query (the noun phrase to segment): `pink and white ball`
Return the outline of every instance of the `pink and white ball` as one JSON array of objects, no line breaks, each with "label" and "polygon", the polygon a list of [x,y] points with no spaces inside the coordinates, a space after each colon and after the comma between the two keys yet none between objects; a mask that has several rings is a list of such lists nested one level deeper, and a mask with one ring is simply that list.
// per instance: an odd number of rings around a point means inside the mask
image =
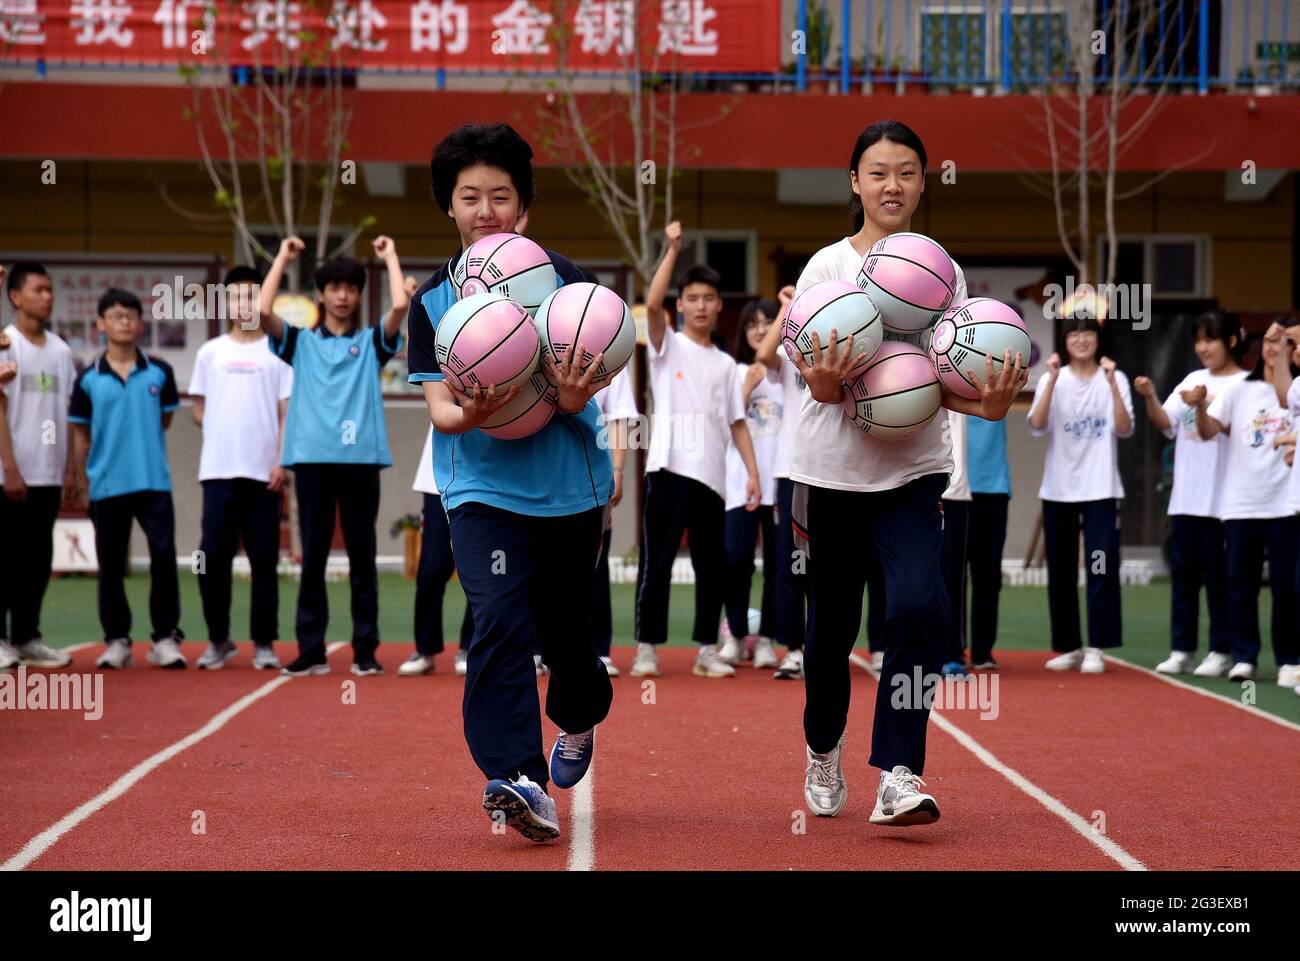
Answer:
[{"label": "pink and white ball", "polygon": [[940,407],[942,393],[937,376],[926,354],[911,344],[889,340],[882,345],[863,373],[846,385],[843,404],[845,412],[857,427],[873,439],[891,442],[906,440],[923,430],[934,418]]},{"label": "pink and white ball", "polygon": [[800,354],[809,367],[815,363],[812,334],[816,333],[822,352],[830,349],[832,329],[837,334],[836,353],[847,348],[852,337],[854,354],[865,353],[867,357],[850,370],[850,378],[864,370],[883,342],[883,330],[880,313],[870,297],[849,281],[829,280],[810,285],[793,300],[784,320],[783,346],[791,362]]},{"label": "pink and white ball", "polygon": [[[603,355],[600,365],[592,376],[592,384],[606,384],[627,365],[636,347],[636,329],[629,307],[613,290],[594,283],[580,282],[563,286],[546,298],[537,311],[535,317],[543,358],[548,358],[558,366],[577,345],[575,359],[584,373],[597,355]],[[544,364],[541,371],[550,376]]]},{"label": "pink and white ball", "polygon": [[533,241],[515,233],[499,233],[482,238],[465,250],[452,273],[452,282],[458,299],[485,293],[497,293],[515,300],[532,315],[545,298],[556,290],[556,276],[554,267],[546,251]]},{"label": "pink and white ball", "polygon": [[496,439],[505,440],[517,440],[531,435],[541,430],[553,417],[558,407],[558,391],[538,370],[523,384],[519,394],[484,422],[479,429]]},{"label": "pink and white ball", "polygon": [[942,246],[932,239],[919,233],[902,232],[887,236],[872,246],[864,260],[857,277],[857,286],[869,295],[878,308],[885,328],[896,333],[911,334],[929,329],[950,305],[957,289],[956,267]]},{"label": "pink and white ball", "polygon": [[457,302],[444,315],[435,332],[435,355],[445,380],[462,393],[471,393],[476,385],[486,389],[495,385],[498,397],[515,384],[524,385],[538,369],[540,360],[540,344],[533,321],[521,305],[501,295],[486,293],[471,296]]},{"label": "pink and white ball", "polygon": [[988,376],[986,358],[992,358],[994,377],[1002,373],[1004,352],[1010,350],[1013,364],[1017,352],[1021,355],[1022,365],[1027,366],[1030,358],[1031,344],[1026,325],[1018,313],[1008,305],[991,298],[973,298],[956,302],[945,313],[933,331],[929,354],[940,381],[947,390],[967,399],[980,399],[981,390],[966,374],[970,370],[982,381]]}]

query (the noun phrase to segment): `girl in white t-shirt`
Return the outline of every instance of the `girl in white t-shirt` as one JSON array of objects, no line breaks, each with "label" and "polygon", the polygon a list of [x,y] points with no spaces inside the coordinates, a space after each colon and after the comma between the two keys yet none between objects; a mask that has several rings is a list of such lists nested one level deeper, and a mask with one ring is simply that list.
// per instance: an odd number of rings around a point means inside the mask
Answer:
[{"label": "girl in white t-shirt", "polygon": [[[1047,567],[1052,650],[1058,654],[1045,665],[1050,670],[1080,669],[1086,673],[1103,673],[1102,649],[1123,643],[1119,577],[1120,557],[1119,503],[1125,495],[1118,468],[1117,439],[1130,437],[1134,431],[1131,393],[1127,378],[1101,350],[1101,325],[1092,318],[1066,318],[1061,324],[1058,345],[1066,350],[1066,364],[1059,351],[1051,356],[1038,383],[1028,419],[1031,436],[1048,438],[1045,467],[1040,491]],[[1079,528],[1083,530],[1087,576],[1088,646],[1081,643],[1077,589]]]},{"label": "girl in white t-shirt", "polygon": [[761,496],[758,508],[746,509],[747,470],[735,443],[729,443],[726,455],[726,511],[724,541],[728,572],[725,613],[730,636],[719,655],[733,665],[745,659],[749,638],[748,613],[756,547],[761,530],[764,568],[760,626],[754,641],[753,667],[760,670],[778,667],[774,647],[774,570],[777,565],[774,531],[774,509],[776,501],[775,463],[784,422],[786,389],[782,382],[781,367],[774,356],[769,364],[758,360],[756,354],[771,327],[782,321],[782,309],[772,300],[762,299],[749,302],[743,310],[731,346],[737,365],[736,383],[759,474]]},{"label": "girl in white t-shirt", "polygon": [[1292,432],[1289,410],[1279,402],[1279,383],[1291,380],[1297,372],[1290,366],[1284,326],[1273,322],[1265,333],[1258,360],[1250,375],[1209,402],[1204,386],[1195,388],[1191,397],[1201,438],[1209,440],[1223,432],[1228,438],[1225,480],[1219,503],[1226,534],[1231,655],[1234,663],[1227,676],[1234,681],[1254,678],[1261,644],[1258,617],[1258,601],[1264,558],[1267,553],[1273,601],[1272,636],[1279,685],[1294,687],[1300,683],[1300,640],[1296,637],[1300,616],[1296,588],[1297,551],[1300,540],[1300,517],[1285,504],[1290,475],[1279,439]]},{"label": "girl in white t-shirt", "polygon": [[1196,429],[1196,409],[1187,402],[1193,389],[1204,384],[1211,402],[1228,387],[1247,376],[1239,364],[1247,344],[1237,316],[1211,310],[1199,318],[1194,327],[1195,351],[1203,367],[1188,374],[1161,405],[1149,377],[1137,377],[1133,386],[1143,398],[1152,425],[1175,443],[1173,486],[1167,511],[1170,523],[1169,550],[1172,584],[1171,611],[1171,655],[1155,667],[1159,673],[1178,674],[1191,669],[1197,645],[1201,587],[1204,583],[1209,619],[1209,653],[1193,673],[1202,676],[1223,676],[1231,666],[1229,650],[1226,551],[1223,527],[1217,504],[1227,464],[1225,435],[1203,442]]},{"label": "girl in white t-shirt", "polygon": [[[863,594],[873,557],[883,573],[885,603],[883,676],[877,692],[870,764],[881,769],[872,823],[898,826],[929,823],[940,816],[935,798],[921,792],[929,698],[908,687],[925,674],[937,678],[943,663],[949,609],[940,566],[943,518],[940,502],[954,467],[945,411],[913,438],[893,443],[878,441],[857,429],[843,411],[843,385],[852,366],[866,356],[854,349],[822,351],[816,339],[812,366],[798,356],[796,363],[807,387],[792,452],[791,478],[796,482],[791,513],[807,564],[809,613],[804,655],[805,691],[804,731],[807,744],[805,799],[811,811],[825,817],[840,813],[848,795],[840,762],[851,688],[849,657],[859,632]],[[854,281],[871,245],[894,232],[909,231],[924,188],[926,153],[920,138],[903,123],[882,120],[866,128],[856,140],[848,167],[856,232],[812,256],[795,290],[830,279]],[[1006,356],[1004,371],[994,379],[991,358],[978,376],[987,379],[980,400],[969,401],[944,392],[945,409],[1001,420],[1024,382],[1022,359]],[[964,278],[958,268],[953,299],[965,297]]]}]

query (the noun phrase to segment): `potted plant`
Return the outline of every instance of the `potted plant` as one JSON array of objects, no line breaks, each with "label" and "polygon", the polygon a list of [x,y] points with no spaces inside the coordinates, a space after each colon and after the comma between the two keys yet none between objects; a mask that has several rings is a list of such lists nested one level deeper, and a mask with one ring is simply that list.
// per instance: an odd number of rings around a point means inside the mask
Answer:
[{"label": "potted plant", "polygon": [[828,80],[825,74],[826,58],[832,31],[832,27],[827,9],[821,2],[811,2],[807,8],[806,65],[808,72],[807,91],[811,93],[825,94],[828,90]]},{"label": "potted plant", "polygon": [[390,530],[390,536],[395,538],[400,534],[404,534],[403,575],[405,579],[412,580],[416,577],[421,546],[421,535],[422,521],[420,515],[412,513],[408,513],[396,519]]}]

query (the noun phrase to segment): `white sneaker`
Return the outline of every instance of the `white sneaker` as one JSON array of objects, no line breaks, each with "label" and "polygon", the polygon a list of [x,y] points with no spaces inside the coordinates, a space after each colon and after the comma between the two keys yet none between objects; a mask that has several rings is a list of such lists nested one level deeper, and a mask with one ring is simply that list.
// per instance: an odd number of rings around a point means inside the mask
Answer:
[{"label": "white sneaker", "polygon": [[433,673],[435,669],[434,656],[424,656],[416,652],[411,655],[400,665],[397,673],[399,677],[421,676]]},{"label": "white sneaker", "polygon": [[16,652],[22,664],[30,667],[53,668],[65,667],[72,663],[72,657],[45,644],[40,637],[16,646]]},{"label": "white sneaker", "polygon": [[655,676],[660,676],[659,661],[656,646],[648,643],[638,643],[636,655],[629,674],[634,677]]},{"label": "white sneaker", "polygon": [[17,651],[7,640],[0,640],[0,671],[13,669],[19,665],[20,659]]},{"label": "white sneaker", "polygon": [[716,646],[712,645],[701,645],[693,670],[695,676],[705,676],[712,678],[735,677],[735,667],[723,660]]},{"label": "white sneaker", "polygon": [[607,656],[603,656],[599,658],[604,665],[609,676],[612,677],[616,677],[620,676],[620,671],[613,661],[611,657]]},{"label": "white sneaker", "polygon": [[1084,650],[1080,648],[1059,655],[1050,659],[1045,665],[1046,669],[1056,671],[1074,670],[1080,667],[1084,658]]},{"label": "white sneaker", "polygon": [[154,642],[147,656],[149,662],[165,669],[183,669],[187,666],[187,662],[173,637],[167,637]]},{"label": "white sneaker", "polygon": [[799,680],[804,678],[803,649],[792,649],[787,652],[780,665],[773,675],[775,679],[790,679]]},{"label": "white sneaker", "polygon": [[940,818],[938,806],[933,797],[918,790],[926,783],[904,766],[898,765],[890,772],[881,772],[877,801],[870,819],[870,823],[895,826],[908,826],[932,823]]},{"label": "white sneaker", "polygon": [[541,655],[533,655],[536,676],[545,676],[549,674],[549,669],[543,660]]},{"label": "white sneaker", "polygon": [[210,642],[204,652],[196,663],[196,667],[203,670],[221,670],[227,661],[237,656],[237,648],[234,642],[227,640],[223,642]]},{"label": "white sneaker", "polygon": [[778,661],[774,646],[774,641],[770,638],[760,636],[757,641],[754,652],[753,665],[754,669],[767,669],[776,668]]},{"label": "white sneaker", "polygon": [[883,661],[884,655],[883,651],[878,651],[870,653],[870,662],[872,670],[879,672],[883,670]]},{"label": "white sneaker", "polygon": [[1232,665],[1230,656],[1226,653],[1210,652],[1192,672],[1195,676],[1210,677],[1221,677],[1225,675]]},{"label": "white sneaker", "polygon": [[1155,667],[1157,673],[1174,675],[1181,674],[1192,668],[1193,656],[1190,652],[1172,651],[1169,656]]},{"label": "white sneaker", "polygon": [[115,640],[107,643],[105,651],[96,661],[96,668],[115,670],[131,667],[133,660],[131,642],[127,640]]},{"label": "white sneaker", "polygon": [[1255,666],[1247,662],[1240,662],[1233,665],[1227,676],[1229,680],[1240,681],[1253,679],[1255,671]]},{"label": "white sneaker", "polygon": [[1089,647],[1084,649],[1084,655],[1080,669],[1082,673],[1098,674],[1105,672],[1103,653],[1101,649]]},{"label": "white sneaker", "polygon": [[847,800],[847,785],[843,776],[841,757],[844,740],[844,735],[830,753],[818,754],[806,746],[807,765],[804,792],[808,809],[817,816],[833,817],[839,814]]},{"label": "white sneaker", "polygon": [[271,644],[255,644],[252,666],[256,670],[279,670],[283,667]]},{"label": "white sneaker", "polygon": [[727,663],[733,665],[740,662],[744,659],[745,650],[743,641],[729,635],[722,643],[718,656]]},{"label": "white sneaker", "polygon": [[1285,665],[1279,668],[1277,680],[1278,685],[1283,687],[1294,688],[1300,684],[1300,665]]},{"label": "white sneaker", "polygon": [[455,653],[454,670],[455,674],[459,676],[463,676],[467,674],[468,651],[466,648],[461,648]]}]

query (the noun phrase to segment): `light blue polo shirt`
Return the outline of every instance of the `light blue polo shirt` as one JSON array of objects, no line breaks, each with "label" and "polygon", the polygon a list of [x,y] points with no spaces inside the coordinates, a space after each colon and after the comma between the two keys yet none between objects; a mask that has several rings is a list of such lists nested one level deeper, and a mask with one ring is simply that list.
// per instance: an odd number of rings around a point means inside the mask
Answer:
[{"label": "light blue polo shirt", "polygon": [[[543,429],[530,436],[514,440],[497,439],[475,428],[461,434],[442,434],[435,429],[433,451],[435,479],[446,511],[474,502],[529,516],[568,516],[605,505],[613,491],[613,467],[609,451],[598,444],[600,409],[593,398],[582,411],[570,416],[558,411]],[[410,383],[443,380],[434,349],[436,324],[457,300],[449,278],[460,252],[415,293],[408,314]],[[548,251],[557,273],[557,287],[587,279],[579,268],[562,256]]]},{"label": "light blue polo shirt", "polygon": [[967,417],[967,469],[970,489],[973,494],[1006,494],[1010,497],[1012,480],[1006,453],[1006,420],[991,421],[975,416]]},{"label": "light blue polo shirt", "polygon": [[76,379],[69,405],[69,422],[90,426],[91,444],[87,467],[90,500],[97,501],[142,491],[171,492],[172,486],[161,417],[179,407],[179,396],[171,365],[137,349],[137,360],[125,383],[111,367],[105,353]]}]

